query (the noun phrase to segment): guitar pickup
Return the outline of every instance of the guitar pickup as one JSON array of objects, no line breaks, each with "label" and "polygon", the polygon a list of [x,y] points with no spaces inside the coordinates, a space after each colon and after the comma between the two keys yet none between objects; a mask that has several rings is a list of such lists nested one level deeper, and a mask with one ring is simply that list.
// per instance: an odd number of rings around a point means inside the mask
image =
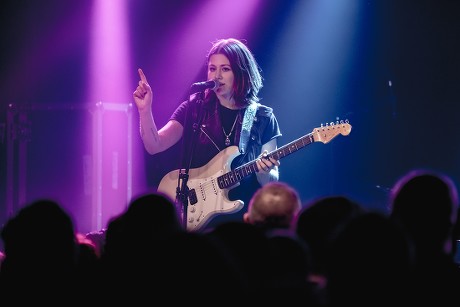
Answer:
[{"label": "guitar pickup", "polygon": [[198,202],[195,189],[191,189],[190,191],[189,189],[189,196],[188,194],[190,204],[193,205],[197,203]]}]

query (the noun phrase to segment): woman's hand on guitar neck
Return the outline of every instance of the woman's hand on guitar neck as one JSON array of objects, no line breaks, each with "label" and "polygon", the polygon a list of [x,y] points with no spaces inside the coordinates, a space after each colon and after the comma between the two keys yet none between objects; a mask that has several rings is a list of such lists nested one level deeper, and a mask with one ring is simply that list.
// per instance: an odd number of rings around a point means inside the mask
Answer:
[{"label": "woman's hand on guitar neck", "polygon": [[269,173],[272,169],[276,169],[280,164],[279,160],[277,160],[272,157],[268,157],[268,153],[269,152],[265,151],[257,158],[256,162],[258,169],[258,171],[261,172]]}]

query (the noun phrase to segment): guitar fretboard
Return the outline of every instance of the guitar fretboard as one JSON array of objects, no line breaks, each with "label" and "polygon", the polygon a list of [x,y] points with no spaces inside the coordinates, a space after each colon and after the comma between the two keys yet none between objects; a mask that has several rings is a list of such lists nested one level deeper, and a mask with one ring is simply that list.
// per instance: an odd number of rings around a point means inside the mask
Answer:
[{"label": "guitar fretboard", "polygon": [[[246,177],[258,171],[256,160],[252,161],[238,167],[231,171],[218,177],[217,180],[220,189],[228,188],[236,184]],[[267,158],[272,157],[277,160],[285,157],[314,142],[313,134],[310,133],[293,141],[267,154]]]}]

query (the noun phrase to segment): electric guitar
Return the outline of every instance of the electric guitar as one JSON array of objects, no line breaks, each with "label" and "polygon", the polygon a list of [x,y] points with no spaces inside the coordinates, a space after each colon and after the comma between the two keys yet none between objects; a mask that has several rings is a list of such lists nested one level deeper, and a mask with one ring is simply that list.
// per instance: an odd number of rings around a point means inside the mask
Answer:
[{"label": "electric guitar", "polygon": [[[229,190],[239,185],[239,182],[246,177],[258,171],[256,160],[251,161],[232,170],[231,165],[234,158],[240,154],[237,146],[230,146],[220,152],[205,165],[198,168],[193,168],[189,170],[189,178],[187,182],[187,198],[188,202],[185,219],[186,223],[185,227],[189,231],[196,231],[202,228],[214,217],[219,214],[228,214],[236,212],[243,208],[244,202],[240,200],[230,200],[228,197]],[[311,132],[267,154],[267,156],[278,160],[287,156],[315,142],[321,142],[326,144],[339,134],[346,136],[351,132],[351,125],[346,121],[341,121],[316,128]],[[172,199],[176,199],[176,192],[180,170],[175,170],[166,174],[162,179],[158,187],[158,191],[168,196]]]}]

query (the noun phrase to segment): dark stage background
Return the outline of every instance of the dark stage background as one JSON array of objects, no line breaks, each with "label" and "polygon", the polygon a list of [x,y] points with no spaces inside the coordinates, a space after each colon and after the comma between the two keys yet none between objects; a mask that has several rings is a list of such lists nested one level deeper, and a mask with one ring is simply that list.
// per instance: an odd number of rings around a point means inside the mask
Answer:
[{"label": "dark stage background", "polygon": [[[345,25],[335,25],[332,16],[313,15],[316,1],[261,1],[246,29],[233,32],[224,10],[215,10],[211,22],[203,12],[186,13],[206,1],[148,1],[134,0],[128,5],[129,59],[128,91],[111,102],[128,103],[138,81],[137,68],[142,67],[154,89],[155,118],[158,126],[164,124],[174,109],[186,95],[190,84],[205,79],[204,71],[195,67],[179,64],[201,62],[213,39],[233,36],[246,39],[262,68],[266,83],[261,94],[264,103],[274,108],[283,133],[278,145],[283,145],[311,131],[322,123],[348,118],[353,128],[349,136],[339,136],[327,144],[315,144],[281,160],[281,179],[297,188],[304,202],[323,195],[345,194],[371,208],[384,211],[389,189],[402,174],[414,168],[427,168],[448,173],[458,185],[460,177],[458,122],[460,99],[460,1],[399,1],[320,1],[331,6],[346,2],[358,13],[344,24],[353,27],[353,34],[346,36],[336,34]],[[1,146],[0,159],[0,220],[2,224],[24,204],[42,196],[56,196],[73,215],[81,232],[95,231],[93,196],[85,176],[85,166],[91,154],[91,130],[85,134],[81,124],[94,115],[82,106],[93,103],[86,94],[89,65],[89,50],[91,19],[83,12],[90,12],[93,1],[8,1],[2,1],[0,12],[1,55],[0,60]],[[15,198],[11,209],[7,205],[7,112],[10,104],[28,109],[27,148],[25,152],[27,181],[13,184]],[[175,149],[152,157],[145,154],[138,133],[138,116],[134,109],[132,125],[132,194],[136,195],[155,188],[161,178],[177,162],[172,158]],[[182,36],[188,25],[182,23],[192,17],[202,21],[211,32],[189,34],[186,41],[172,39]],[[295,15],[301,3],[311,4],[304,17]],[[113,211],[104,211],[104,221],[123,209],[119,207]],[[81,23],[69,25],[76,12],[80,12]],[[125,148],[118,148],[117,160],[123,160]],[[21,151],[15,142],[14,154],[17,159]],[[60,39],[49,39],[56,32],[60,32]],[[15,176],[21,173],[19,166],[14,165]],[[235,1],[235,5],[244,6],[245,1]],[[323,56],[309,54],[313,50]],[[21,183],[25,191],[17,191]],[[119,193],[123,203],[126,195]],[[52,110],[40,106],[50,105]]]}]

